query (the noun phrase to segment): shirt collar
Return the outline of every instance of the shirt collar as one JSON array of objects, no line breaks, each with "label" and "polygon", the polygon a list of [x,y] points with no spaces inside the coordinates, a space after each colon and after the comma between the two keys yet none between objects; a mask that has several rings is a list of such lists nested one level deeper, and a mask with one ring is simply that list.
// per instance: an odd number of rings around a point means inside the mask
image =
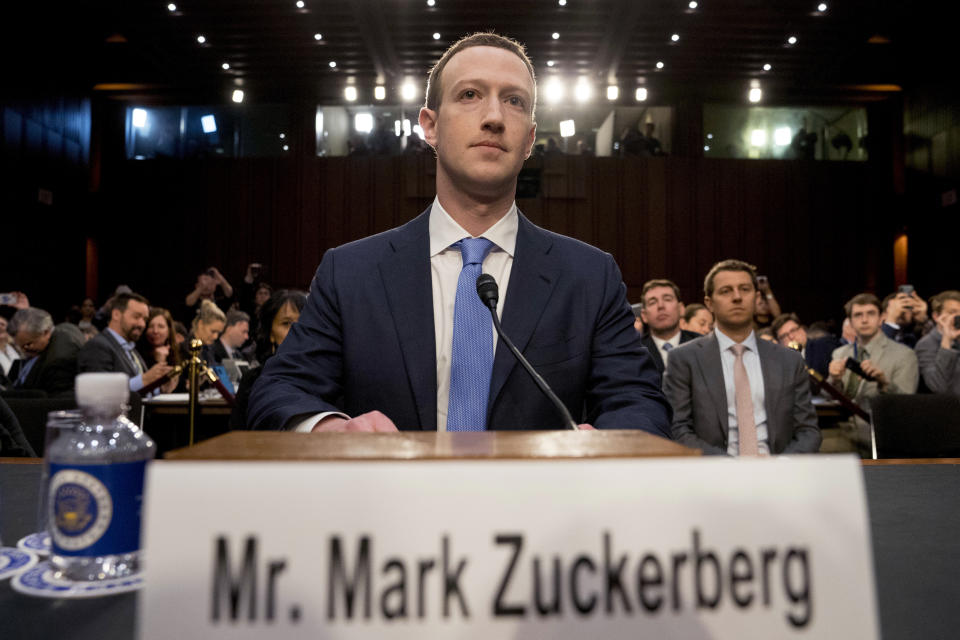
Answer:
[{"label": "shirt collar", "polygon": [[112,329],[108,327],[106,330],[119,344],[124,350],[128,352],[133,350],[135,348],[135,344],[133,342],[129,342],[118,333]]},{"label": "shirt collar", "polygon": [[[447,249],[455,243],[471,235],[456,222],[435,198],[429,216],[430,256],[435,256]],[[496,223],[480,236],[489,240],[494,243],[496,247],[513,257],[515,249],[518,230],[518,211],[515,201],[506,214]]]},{"label": "shirt collar", "polygon": [[[737,343],[725,334],[715,327],[714,332],[719,344],[720,351],[723,352],[727,351],[732,346]],[[744,345],[751,351],[758,354],[758,349],[757,340],[755,332],[752,329],[750,335],[741,343]]]},{"label": "shirt collar", "polygon": [[679,346],[681,331],[678,330],[669,340],[663,340],[657,337],[651,333],[651,336],[657,348],[662,350],[664,344],[668,343],[675,347]]}]

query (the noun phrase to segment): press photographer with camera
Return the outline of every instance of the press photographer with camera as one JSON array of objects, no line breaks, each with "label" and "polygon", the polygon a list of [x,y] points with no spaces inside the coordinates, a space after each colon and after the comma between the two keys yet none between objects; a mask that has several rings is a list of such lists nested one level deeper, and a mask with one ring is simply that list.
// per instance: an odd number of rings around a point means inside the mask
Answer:
[{"label": "press photographer with camera", "polygon": [[934,393],[945,393],[960,395],[960,340],[960,290],[947,290],[935,296],[932,301],[932,316],[937,328],[932,330],[917,343],[915,350],[919,363],[922,378],[926,386]]},{"label": "press photographer with camera", "polygon": [[211,266],[203,272],[198,275],[194,288],[185,298],[184,312],[178,317],[191,318],[195,315],[203,300],[209,300],[217,305],[224,313],[230,309],[234,298],[234,289],[216,267]]}]

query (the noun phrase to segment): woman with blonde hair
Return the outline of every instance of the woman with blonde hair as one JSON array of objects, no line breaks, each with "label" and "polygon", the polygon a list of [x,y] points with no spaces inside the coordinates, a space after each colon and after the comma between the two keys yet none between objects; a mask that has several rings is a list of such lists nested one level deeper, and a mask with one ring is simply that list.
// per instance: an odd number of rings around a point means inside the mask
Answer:
[{"label": "woman with blonde hair", "polygon": [[212,365],[216,364],[215,358],[212,351],[211,346],[219,337],[225,328],[226,316],[214,302],[204,299],[197,311],[191,326],[191,335],[181,345],[181,359],[190,359],[189,346],[193,337],[198,339],[204,344],[200,355],[208,364]]}]

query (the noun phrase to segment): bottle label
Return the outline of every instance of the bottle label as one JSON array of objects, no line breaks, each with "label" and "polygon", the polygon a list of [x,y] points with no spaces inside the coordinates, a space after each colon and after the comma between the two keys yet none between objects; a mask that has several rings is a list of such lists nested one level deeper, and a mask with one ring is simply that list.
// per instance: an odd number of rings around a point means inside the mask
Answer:
[{"label": "bottle label", "polygon": [[49,506],[49,524],[53,553],[63,556],[91,556],[112,555],[135,552],[140,545],[141,510],[146,460],[134,462],[88,465],[50,463]]}]

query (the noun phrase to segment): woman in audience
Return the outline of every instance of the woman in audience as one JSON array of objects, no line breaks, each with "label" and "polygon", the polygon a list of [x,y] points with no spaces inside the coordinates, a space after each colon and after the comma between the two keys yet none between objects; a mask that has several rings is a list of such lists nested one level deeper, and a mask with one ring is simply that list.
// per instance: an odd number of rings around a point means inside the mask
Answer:
[{"label": "woman in audience", "polygon": [[685,307],[684,314],[680,322],[680,329],[704,335],[712,331],[713,325],[713,315],[703,304],[693,303]]},{"label": "woman in audience", "polygon": [[259,329],[256,337],[257,349],[257,360],[261,366],[246,372],[240,382],[229,424],[231,429],[242,429],[248,426],[246,416],[247,404],[252,386],[262,371],[262,366],[275,352],[286,337],[293,323],[298,320],[306,301],[306,293],[302,291],[280,289],[275,292],[265,304],[261,305],[259,319]]},{"label": "woman in audience", "polygon": [[190,359],[190,343],[193,337],[199,339],[203,345],[201,356],[208,365],[213,366],[217,364],[211,348],[212,344],[218,339],[225,327],[226,317],[224,313],[212,300],[204,299],[200,304],[193,319],[190,339],[181,342],[181,358],[185,360]]},{"label": "woman in audience", "polygon": [[148,317],[146,329],[138,342],[137,347],[148,368],[158,363],[176,366],[180,363],[180,353],[175,340],[174,322],[169,310],[159,307],[151,307]]}]

